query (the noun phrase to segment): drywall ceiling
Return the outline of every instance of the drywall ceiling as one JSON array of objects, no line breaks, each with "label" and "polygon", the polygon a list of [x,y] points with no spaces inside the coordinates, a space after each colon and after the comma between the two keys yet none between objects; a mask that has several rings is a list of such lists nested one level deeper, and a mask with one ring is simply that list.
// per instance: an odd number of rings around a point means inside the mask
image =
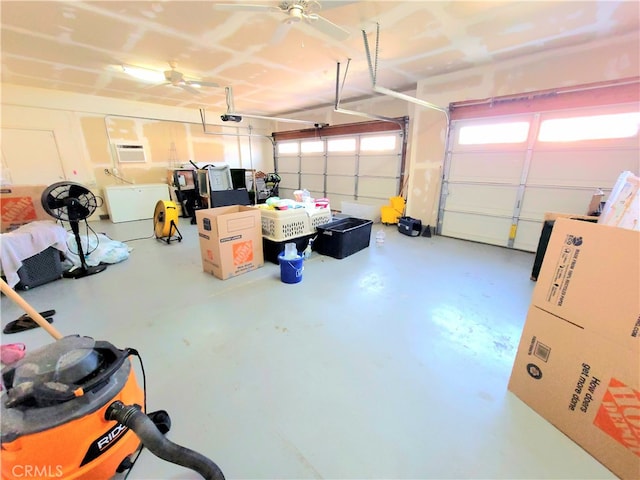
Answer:
[{"label": "drywall ceiling", "polygon": [[[351,58],[341,101],[373,95],[362,31],[367,32],[371,53],[375,55],[376,25],[380,26],[376,84],[399,91],[415,88],[417,80],[486,63],[572,45],[588,46],[597,40],[639,32],[639,3],[635,1],[445,1],[323,1],[317,13],[349,32],[347,40],[338,40],[303,22],[289,26],[282,38],[284,13],[219,10],[217,3],[243,3],[278,6],[278,2],[251,0],[245,2],[179,1],[118,1],[72,2],[5,1],[0,2],[2,82],[21,85],[190,108],[206,107],[209,112],[225,113],[227,109],[224,86],[233,86],[235,111],[264,115],[281,115],[335,102],[336,64],[341,61],[342,72]],[[202,87],[197,95],[174,86],[147,84],[124,74],[121,64],[136,65],[159,71],[167,70],[169,61],[177,61],[177,69],[188,78],[218,83],[222,88]]]}]

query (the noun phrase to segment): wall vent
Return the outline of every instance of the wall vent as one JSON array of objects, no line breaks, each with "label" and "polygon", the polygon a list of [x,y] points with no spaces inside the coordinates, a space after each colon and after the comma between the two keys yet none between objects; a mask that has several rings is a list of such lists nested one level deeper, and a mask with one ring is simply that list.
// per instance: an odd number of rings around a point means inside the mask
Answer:
[{"label": "wall vent", "polygon": [[144,148],[144,146],[140,144],[116,144],[115,147],[119,163],[146,163],[146,158]]}]

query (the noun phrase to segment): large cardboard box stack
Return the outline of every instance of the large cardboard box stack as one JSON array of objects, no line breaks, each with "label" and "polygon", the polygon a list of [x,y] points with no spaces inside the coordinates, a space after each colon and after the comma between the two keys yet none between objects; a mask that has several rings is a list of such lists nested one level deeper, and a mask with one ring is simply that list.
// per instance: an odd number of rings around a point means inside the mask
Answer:
[{"label": "large cardboard box stack", "polygon": [[41,202],[41,197],[43,192],[47,187],[44,185],[21,185],[19,186],[6,186],[0,187],[0,232],[4,233],[15,229],[34,220],[50,220],[53,218],[44,211]]},{"label": "large cardboard box stack", "polygon": [[261,218],[260,211],[255,208],[236,205],[209,209],[196,210],[196,217],[204,271],[224,280],[261,267],[264,263],[262,241]]},{"label": "large cardboard box stack", "polygon": [[640,232],[575,220],[561,218],[556,221],[533,296],[509,384],[509,389],[622,479],[640,479]]}]

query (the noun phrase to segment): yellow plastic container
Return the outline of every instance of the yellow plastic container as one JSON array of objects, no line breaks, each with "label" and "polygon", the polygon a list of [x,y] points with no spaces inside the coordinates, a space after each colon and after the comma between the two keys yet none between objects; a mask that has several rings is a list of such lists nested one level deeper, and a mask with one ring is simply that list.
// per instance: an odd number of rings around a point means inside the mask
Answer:
[{"label": "yellow plastic container", "polygon": [[384,224],[397,224],[399,221],[399,219],[403,214],[405,206],[405,199],[402,196],[390,197],[390,200],[391,205],[381,206],[381,222]]},{"label": "yellow plastic container", "polygon": [[402,215],[402,213],[397,211],[396,209],[391,206],[381,206],[381,222],[384,224],[397,224],[399,221],[399,219]]},{"label": "yellow plastic container", "polygon": [[391,207],[397,211],[400,215],[401,216],[404,211],[405,205],[405,199],[401,196],[397,196],[395,197],[391,197],[390,199]]}]

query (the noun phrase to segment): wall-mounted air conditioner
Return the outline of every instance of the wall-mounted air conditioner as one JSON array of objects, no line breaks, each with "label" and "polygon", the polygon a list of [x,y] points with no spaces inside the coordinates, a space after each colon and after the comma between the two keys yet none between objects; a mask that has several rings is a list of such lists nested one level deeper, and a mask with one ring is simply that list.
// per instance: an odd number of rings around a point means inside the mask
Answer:
[{"label": "wall-mounted air conditioner", "polygon": [[119,163],[145,163],[146,159],[144,147],[142,144],[129,144],[119,143],[114,145],[118,158]]}]

